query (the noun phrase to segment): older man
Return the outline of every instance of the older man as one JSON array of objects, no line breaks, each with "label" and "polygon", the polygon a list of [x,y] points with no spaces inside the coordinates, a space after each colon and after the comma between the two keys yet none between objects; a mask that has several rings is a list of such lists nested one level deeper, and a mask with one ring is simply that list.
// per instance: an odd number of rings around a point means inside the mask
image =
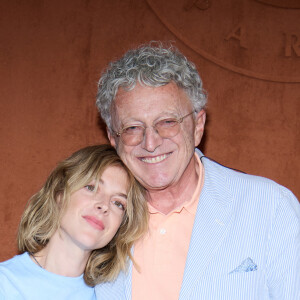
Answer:
[{"label": "older man", "polygon": [[115,282],[96,286],[98,299],[168,300],[182,299],[282,299],[300,299],[299,259],[300,219],[299,203],[290,191],[267,179],[240,173],[224,167],[205,157],[199,150],[195,149],[200,143],[204,131],[206,95],[202,87],[202,82],[194,65],[174,48],[163,48],[160,44],[145,46],[128,52],[119,60],[112,63],[100,79],[97,100],[97,105],[106,124],[109,140],[140,183],[146,188],[150,216],[149,231],[133,248],[135,264],[130,264],[128,273],[121,273]]}]

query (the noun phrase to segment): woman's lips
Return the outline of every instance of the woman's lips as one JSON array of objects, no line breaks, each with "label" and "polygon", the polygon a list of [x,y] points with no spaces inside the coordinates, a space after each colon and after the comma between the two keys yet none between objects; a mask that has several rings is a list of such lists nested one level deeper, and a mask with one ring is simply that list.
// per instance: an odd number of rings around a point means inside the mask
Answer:
[{"label": "woman's lips", "polygon": [[83,217],[90,225],[96,229],[100,230],[104,230],[105,227],[102,221],[93,216],[83,216]]}]

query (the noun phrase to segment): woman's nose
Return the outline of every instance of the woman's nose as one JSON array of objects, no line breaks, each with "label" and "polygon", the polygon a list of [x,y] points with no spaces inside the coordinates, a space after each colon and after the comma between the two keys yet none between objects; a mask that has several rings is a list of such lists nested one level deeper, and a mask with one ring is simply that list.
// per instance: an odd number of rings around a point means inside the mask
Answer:
[{"label": "woman's nose", "polygon": [[100,199],[96,201],[95,206],[95,207],[99,212],[104,213],[108,213],[109,209],[109,204],[108,200],[104,199]]}]

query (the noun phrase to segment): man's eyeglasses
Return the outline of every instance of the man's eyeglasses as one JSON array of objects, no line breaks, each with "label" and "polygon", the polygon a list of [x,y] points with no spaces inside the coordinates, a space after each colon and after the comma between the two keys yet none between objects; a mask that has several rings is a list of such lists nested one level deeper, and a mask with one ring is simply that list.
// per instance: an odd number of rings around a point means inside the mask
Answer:
[{"label": "man's eyeglasses", "polygon": [[[193,110],[192,112],[182,117],[178,118],[173,117],[163,119],[156,122],[152,126],[159,135],[163,138],[170,138],[175,136],[179,133],[180,129],[180,125],[186,117],[195,112]],[[147,127],[142,125],[130,125],[123,128],[118,132],[113,132],[116,136],[120,137],[123,143],[129,146],[135,146],[141,143],[144,137],[145,131]]]}]

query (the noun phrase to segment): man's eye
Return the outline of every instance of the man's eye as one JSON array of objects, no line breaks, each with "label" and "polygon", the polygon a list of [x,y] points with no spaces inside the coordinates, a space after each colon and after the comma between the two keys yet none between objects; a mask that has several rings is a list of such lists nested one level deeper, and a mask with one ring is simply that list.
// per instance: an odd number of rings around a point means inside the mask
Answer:
[{"label": "man's eye", "polygon": [[113,204],[117,206],[119,209],[124,210],[125,210],[125,206],[122,202],[117,200],[113,200]]},{"label": "man's eye", "polygon": [[123,133],[130,134],[138,134],[143,131],[143,127],[141,126],[130,126],[128,127],[127,127],[123,129]]},{"label": "man's eye", "polygon": [[95,189],[95,185],[92,185],[90,184],[83,187],[89,191],[93,192]]},{"label": "man's eye", "polygon": [[163,128],[172,127],[178,124],[177,120],[173,118],[168,118],[170,119],[165,119],[160,121],[156,123],[156,127],[158,127]]}]

